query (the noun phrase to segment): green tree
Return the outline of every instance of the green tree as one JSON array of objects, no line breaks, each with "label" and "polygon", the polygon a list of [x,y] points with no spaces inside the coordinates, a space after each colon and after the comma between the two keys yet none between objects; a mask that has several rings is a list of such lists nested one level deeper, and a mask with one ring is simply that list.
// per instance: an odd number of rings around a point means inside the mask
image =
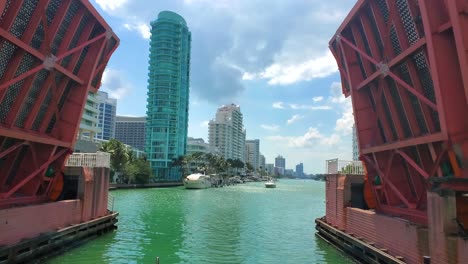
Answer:
[{"label": "green tree", "polygon": [[245,165],[244,162],[243,162],[239,159],[235,159],[232,164],[231,166],[236,169],[236,175],[238,174],[239,170],[240,169],[244,168]]},{"label": "green tree", "polygon": [[188,169],[188,165],[190,161],[190,158],[187,156],[180,156],[171,160],[170,166],[173,167],[179,168],[180,171],[184,178]]},{"label": "green tree", "polygon": [[125,165],[124,172],[125,178],[127,182],[125,183],[129,183],[144,184],[148,183],[149,180],[152,175],[152,171],[150,167],[149,161],[148,161],[143,157],[144,158],[140,158],[134,159],[134,161],[130,163],[128,163],[126,167]]},{"label": "green tree", "polygon": [[107,142],[102,143],[100,150],[101,151],[105,152],[110,153],[111,157],[110,156],[111,170],[113,173],[118,172],[120,173],[124,171],[123,170],[129,159],[129,152],[126,146],[121,142],[115,139],[112,139]]},{"label": "green tree", "polygon": [[248,162],[244,165],[246,165],[246,168],[248,172],[252,172],[254,169],[251,163]]}]

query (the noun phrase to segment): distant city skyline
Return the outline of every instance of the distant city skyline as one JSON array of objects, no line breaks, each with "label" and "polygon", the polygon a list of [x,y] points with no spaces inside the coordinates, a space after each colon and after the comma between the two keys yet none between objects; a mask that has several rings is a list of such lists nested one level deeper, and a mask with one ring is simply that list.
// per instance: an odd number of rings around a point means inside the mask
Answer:
[{"label": "distant city skyline", "polygon": [[[280,153],[287,158],[289,166],[303,162],[305,173],[323,173],[325,160],[334,158],[352,160],[352,126],[354,119],[350,100],[342,96],[340,79],[335,60],[328,48],[328,42],[354,4],[356,0],[304,1],[254,1],[240,0],[231,5],[221,1],[145,1],[139,0],[127,1],[91,0],[121,39],[121,44],[109,62],[102,80],[102,90],[108,91],[110,96],[119,99],[117,113],[121,115],[142,116],[146,111],[145,104],[147,93],[148,60],[150,48],[151,23],[159,10],[170,10],[182,15],[189,25],[193,36],[192,45],[189,122],[188,135],[208,141],[208,124],[219,105],[234,103],[241,106],[248,138],[257,138],[262,142],[260,150],[269,164]],[[266,8],[268,12],[257,13]]]}]

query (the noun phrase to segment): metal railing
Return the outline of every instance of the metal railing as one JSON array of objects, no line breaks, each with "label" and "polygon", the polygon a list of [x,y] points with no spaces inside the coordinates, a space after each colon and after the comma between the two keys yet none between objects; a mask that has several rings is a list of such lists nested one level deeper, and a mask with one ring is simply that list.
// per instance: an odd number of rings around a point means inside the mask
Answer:
[{"label": "metal railing", "polygon": [[90,167],[103,167],[110,168],[110,154],[105,152],[99,152],[95,153],[74,153],[70,155],[66,163],[66,166]]},{"label": "metal railing", "polygon": [[347,161],[336,159],[332,159],[330,160],[326,160],[326,174],[349,174],[364,175],[365,171],[363,165],[361,161]]}]

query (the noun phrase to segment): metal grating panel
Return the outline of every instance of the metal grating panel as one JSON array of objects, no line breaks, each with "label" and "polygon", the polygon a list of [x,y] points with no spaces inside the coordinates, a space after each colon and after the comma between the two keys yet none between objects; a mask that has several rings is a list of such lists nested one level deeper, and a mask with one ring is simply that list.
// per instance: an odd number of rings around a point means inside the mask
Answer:
[{"label": "metal grating panel", "polygon": [[392,120],[392,118],[390,112],[388,103],[384,95],[382,93],[381,101],[387,121],[386,123],[388,123],[391,129],[393,139],[398,139],[397,134],[395,126],[395,120]]},{"label": "metal grating panel", "polygon": [[44,28],[41,22],[37,28],[35,33],[30,43],[30,46],[38,50],[41,46],[44,40],[45,34]]},{"label": "metal grating panel", "polygon": [[4,39],[2,47],[0,51],[0,79],[2,78],[8,66],[8,64],[17,48],[17,47],[10,42],[5,40]]},{"label": "metal grating panel", "polygon": [[11,2],[11,0],[7,0],[5,4],[4,10],[3,11],[0,17],[0,22],[2,21],[8,10]]},{"label": "metal grating panel", "polygon": [[[421,84],[424,90],[424,95],[431,101],[436,103],[435,95],[434,91],[434,87],[432,79],[429,68],[427,64],[425,54],[422,51],[415,53],[412,57],[413,62],[415,63],[419,78],[420,78]],[[436,131],[440,131],[440,126],[439,117],[437,112],[432,109],[432,116],[434,123],[436,127]]]},{"label": "metal grating panel", "polygon": [[[36,76],[36,77],[33,83],[30,91],[26,99],[18,116],[17,117],[15,125],[18,127],[24,127],[24,123],[26,119],[34,105],[41,90],[42,89],[46,89],[49,87],[43,87],[44,82],[48,76],[49,72],[46,70],[41,70]],[[25,86],[23,89],[26,88]]]},{"label": "metal grating panel", "polygon": [[[410,109],[404,109],[400,95],[397,85],[393,79],[389,77],[385,78],[386,82],[387,82],[392,99],[397,112],[398,118],[403,128],[404,135],[400,135],[408,138],[412,136],[411,130],[409,126],[409,122],[406,115],[405,114],[405,110],[410,112]],[[394,121],[398,122],[398,119]]]},{"label": "metal grating panel", "polygon": [[[422,110],[421,105],[417,97],[407,91],[405,94],[409,97],[412,106],[412,110],[414,111],[417,122],[420,130],[421,130],[421,134],[425,134],[428,133],[428,129],[426,124]],[[398,67],[400,75],[404,81],[410,85],[411,86],[413,86],[408,69],[407,63],[403,63]]]},{"label": "metal grating panel", "polygon": [[57,12],[62,1],[63,0],[51,0],[48,6],[47,5],[46,14],[47,23],[49,26],[52,22]]},{"label": "metal grating panel", "polygon": [[370,5],[366,7],[367,12],[365,12],[365,14],[370,22],[371,28],[373,35],[372,37],[375,39],[377,45],[378,51],[379,49],[379,54],[374,54],[374,56],[376,56],[379,58],[381,58],[383,53],[383,43],[377,27],[376,21],[374,16],[376,15],[371,11]]},{"label": "metal grating panel", "polygon": [[24,81],[25,80],[21,80],[21,81],[14,84],[9,87],[5,96],[3,100],[0,104],[0,123],[4,123],[6,122],[6,118],[9,112],[11,107],[17,96],[18,95]]},{"label": "metal grating panel", "polygon": [[10,30],[10,34],[11,32],[15,37],[20,38],[26,29],[36,7],[38,2],[38,0],[25,0],[19,11],[19,12],[14,21]]},{"label": "metal grating panel", "polygon": [[54,113],[50,121],[46,130],[46,133],[49,134],[51,133],[56,123],[56,116]]},{"label": "metal grating panel", "polygon": [[25,53],[19,66],[14,76],[15,77],[16,77],[27,72],[28,71],[34,66],[36,61],[37,61],[34,56],[30,55],[29,53]]},{"label": "metal grating panel", "polygon": [[37,131],[38,131],[39,127],[41,124],[48,107],[49,107],[52,97],[52,92],[49,88],[49,90],[45,98],[43,103],[40,108],[35,120],[34,121],[32,126],[32,130]]},{"label": "metal grating panel", "polygon": [[78,73],[85,58],[89,49],[89,46],[88,46],[84,48],[81,53],[77,63],[73,71],[74,74],[78,74]]},{"label": "metal grating panel", "polygon": [[75,16],[80,6],[79,5],[77,1],[72,1],[72,3],[67,11],[67,12],[63,21],[60,25],[59,29],[52,43],[51,50],[53,54],[57,55],[58,48],[64,37],[74,16]]},{"label": "metal grating panel", "polygon": [[417,32],[413,17],[411,15],[408,4],[407,0],[397,0],[396,2],[398,10],[399,10],[400,17],[403,23],[408,42],[410,45],[415,43],[416,42],[420,39],[418,32]]},{"label": "metal grating panel", "polygon": [[386,3],[386,0],[378,0],[378,4],[379,10],[380,10],[385,22],[387,22],[389,18],[389,11],[388,7]]},{"label": "metal grating panel", "polygon": [[[85,14],[81,20],[76,32],[72,39],[72,40],[68,48],[68,50],[70,50],[76,47],[79,39],[81,37],[83,30],[85,27],[90,21],[89,15]],[[64,67],[68,67],[68,65],[70,61],[74,54],[72,54],[64,58],[61,64]]]}]

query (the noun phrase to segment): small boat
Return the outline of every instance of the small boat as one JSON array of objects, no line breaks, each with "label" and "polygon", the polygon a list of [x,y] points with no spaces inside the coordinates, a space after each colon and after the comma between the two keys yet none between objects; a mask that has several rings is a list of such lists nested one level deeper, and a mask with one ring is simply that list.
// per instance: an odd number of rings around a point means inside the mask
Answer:
[{"label": "small boat", "polygon": [[276,188],[276,183],[272,180],[268,180],[270,181],[265,182],[265,187],[268,188]]},{"label": "small boat", "polygon": [[211,183],[210,176],[199,173],[194,173],[196,174],[191,174],[186,177],[183,181],[184,185],[186,189],[203,189],[210,188],[212,184]]}]

